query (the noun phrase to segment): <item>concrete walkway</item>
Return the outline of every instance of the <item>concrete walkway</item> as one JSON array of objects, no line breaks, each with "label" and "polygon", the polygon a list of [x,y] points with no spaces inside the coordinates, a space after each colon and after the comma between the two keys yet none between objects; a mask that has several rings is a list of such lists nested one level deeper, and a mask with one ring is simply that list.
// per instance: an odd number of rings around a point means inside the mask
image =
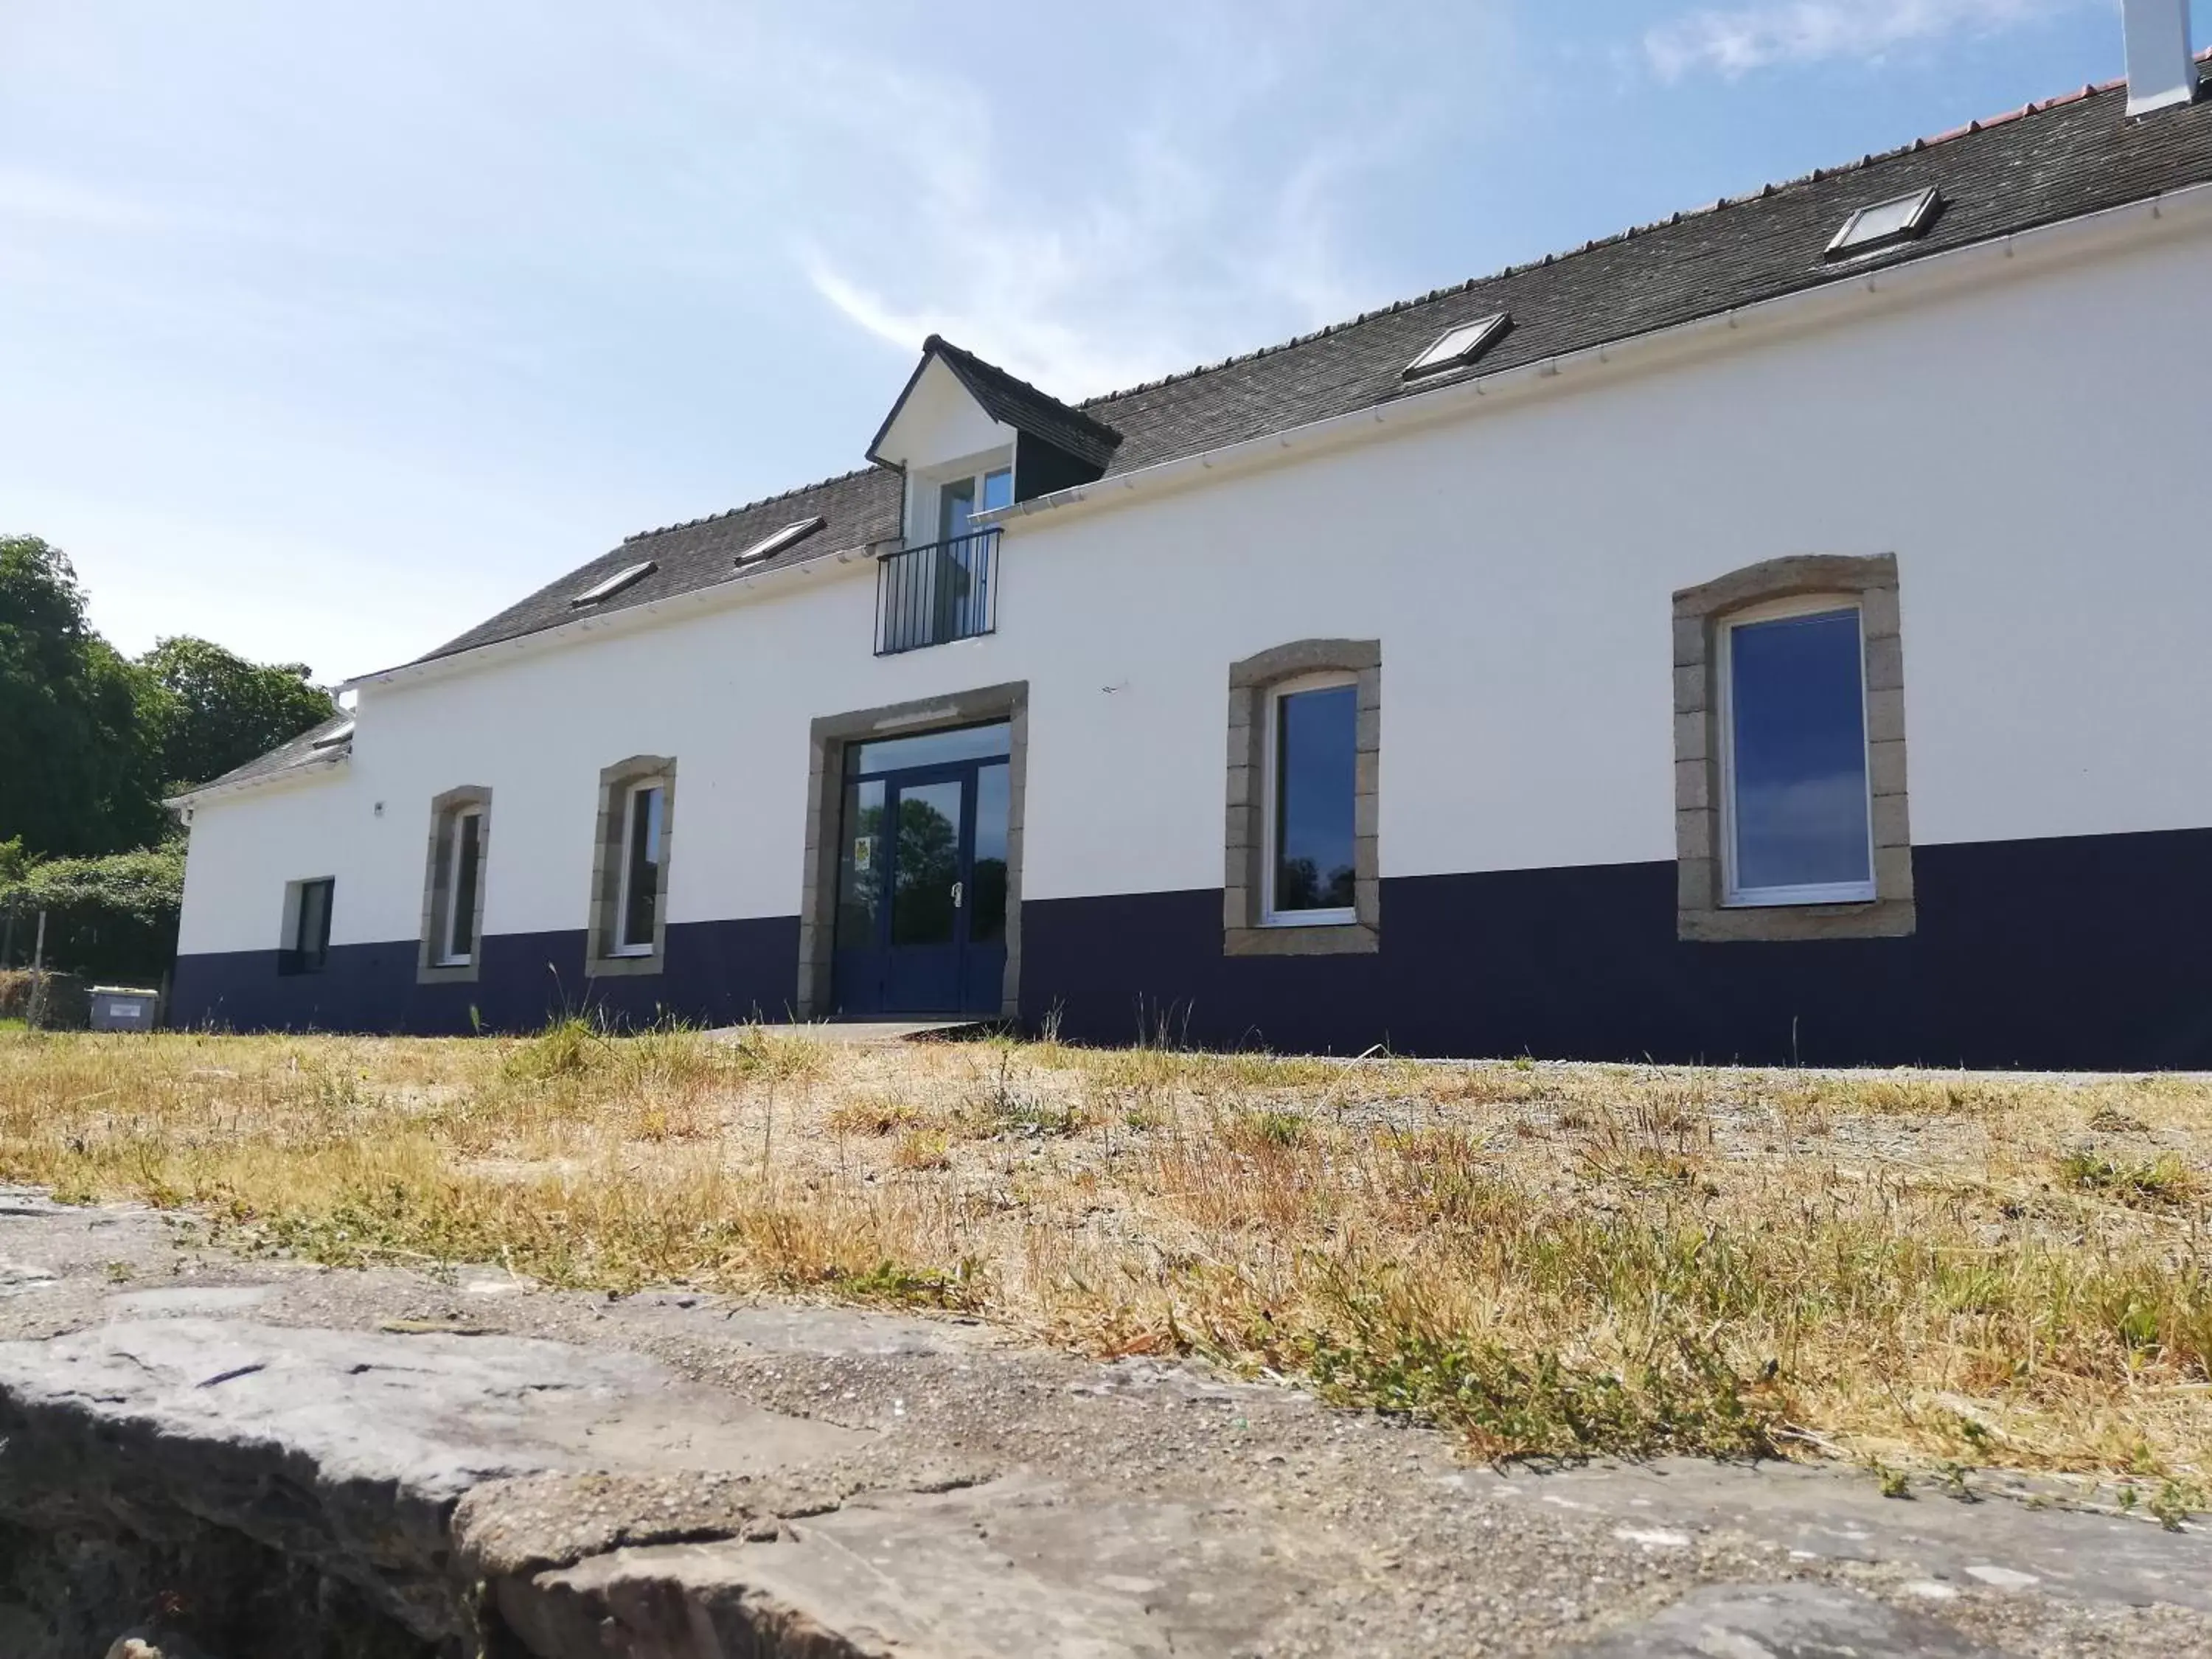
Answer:
[{"label": "concrete walkway", "polygon": [[2212,1651],[2212,1536],[2118,1516],[2035,1506],[1978,1479],[1978,1498],[1884,1499],[1864,1474],[1795,1467],[1592,1466],[1546,1474],[1466,1466],[1439,1435],[1324,1408],[1287,1389],[1225,1383],[1196,1366],[1134,1359],[1102,1365],[1023,1347],[975,1323],[659,1293],[623,1299],[536,1291],[501,1273],[343,1273],[226,1255],[144,1210],[59,1208],[32,1193],[0,1193],[0,1646],[9,1659],[87,1659],[134,1631],[172,1659],[736,1659],[736,1656],[1232,1656],[1580,1653],[1595,1656],[2164,1655]]}]

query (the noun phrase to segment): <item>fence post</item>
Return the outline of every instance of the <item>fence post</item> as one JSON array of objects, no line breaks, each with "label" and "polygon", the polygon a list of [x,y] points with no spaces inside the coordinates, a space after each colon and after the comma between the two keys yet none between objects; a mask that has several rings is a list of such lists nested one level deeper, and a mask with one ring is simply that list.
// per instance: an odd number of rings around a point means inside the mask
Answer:
[{"label": "fence post", "polygon": [[42,969],[44,942],[47,914],[42,908],[38,914],[32,973],[32,984],[27,1008],[26,1026],[27,1030],[37,1030],[43,1009],[45,981]]}]

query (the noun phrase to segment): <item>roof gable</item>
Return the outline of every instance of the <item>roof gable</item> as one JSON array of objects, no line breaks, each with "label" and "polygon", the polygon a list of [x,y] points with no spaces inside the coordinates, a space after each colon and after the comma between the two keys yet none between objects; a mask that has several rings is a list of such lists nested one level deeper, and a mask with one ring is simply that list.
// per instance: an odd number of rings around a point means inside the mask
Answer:
[{"label": "roof gable", "polygon": [[990,451],[1011,447],[1018,436],[1016,428],[996,417],[949,363],[936,353],[926,351],[866,453],[868,459],[878,465],[919,471]]},{"label": "roof gable", "polygon": [[985,444],[919,452],[908,447],[912,416],[945,417],[938,400],[948,379],[960,388],[975,410],[994,428],[1040,439],[1066,455],[1103,471],[1121,435],[1108,422],[1060,400],[933,333],[924,343],[922,357],[867,450],[867,459],[882,464],[927,465],[979,451]]}]

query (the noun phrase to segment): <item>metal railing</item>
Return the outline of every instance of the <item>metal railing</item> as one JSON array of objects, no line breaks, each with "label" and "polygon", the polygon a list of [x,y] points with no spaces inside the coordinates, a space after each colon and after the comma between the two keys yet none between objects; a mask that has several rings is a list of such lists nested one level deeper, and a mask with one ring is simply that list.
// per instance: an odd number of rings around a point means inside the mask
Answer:
[{"label": "metal railing", "polygon": [[951,539],[885,554],[879,557],[876,641],[876,654],[890,654],[988,634],[995,629],[995,559],[1000,532],[995,526]]}]

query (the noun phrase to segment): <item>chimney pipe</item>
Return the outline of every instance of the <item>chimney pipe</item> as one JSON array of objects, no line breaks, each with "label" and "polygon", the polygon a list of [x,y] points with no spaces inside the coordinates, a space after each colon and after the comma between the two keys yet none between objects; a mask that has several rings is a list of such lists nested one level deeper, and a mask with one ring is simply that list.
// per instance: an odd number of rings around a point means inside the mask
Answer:
[{"label": "chimney pipe", "polygon": [[2193,100],[2197,93],[2197,72],[2191,47],[2189,0],[2123,0],[2128,100],[2125,112],[2131,117]]}]

